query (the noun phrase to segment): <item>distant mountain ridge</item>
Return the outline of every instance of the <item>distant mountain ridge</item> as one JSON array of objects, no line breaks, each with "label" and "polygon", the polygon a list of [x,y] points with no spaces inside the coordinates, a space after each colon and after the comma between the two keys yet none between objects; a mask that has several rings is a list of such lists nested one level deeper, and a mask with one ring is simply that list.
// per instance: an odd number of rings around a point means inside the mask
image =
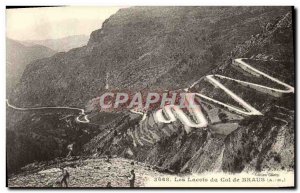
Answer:
[{"label": "distant mountain ridge", "polygon": [[56,51],[61,52],[69,51],[71,49],[79,47],[84,46],[86,45],[89,39],[89,36],[83,35],[72,35],[74,36],[69,36],[61,38],[54,39],[36,40],[28,40],[21,42],[28,45],[32,45],[37,44],[45,46],[50,48]]},{"label": "distant mountain ridge", "polygon": [[6,61],[7,91],[7,95],[10,95],[9,94],[13,88],[19,81],[21,77],[24,70],[29,63],[35,60],[52,56],[56,53],[55,51],[47,47],[41,45],[35,44],[37,45],[26,46],[21,43],[18,41],[7,38],[6,41]]}]

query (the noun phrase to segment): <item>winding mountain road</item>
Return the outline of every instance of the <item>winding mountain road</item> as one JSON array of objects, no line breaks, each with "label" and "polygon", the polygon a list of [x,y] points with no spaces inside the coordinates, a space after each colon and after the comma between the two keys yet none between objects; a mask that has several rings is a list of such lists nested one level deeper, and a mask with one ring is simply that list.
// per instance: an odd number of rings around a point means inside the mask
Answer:
[{"label": "winding mountain road", "polygon": [[[248,58],[238,58],[233,61],[232,65],[235,65],[248,72],[257,76],[262,76],[276,83],[285,87],[285,89],[279,89],[266,86],[249,82],[236,79],[217,74],[205,76],[206,80],[216,87],[222,90],[234,100],[244,108],[244,110],[241,109],[214,99],[200,93],[193,93],[198,97],[202,98],[220,105],[236,113],[243,115],[262,115],[262,113],[253,107],[236,94],[229,89],[216,79],[214,78],[217,77],[223,79],[227,79],[238,83],[244,86],[256,87],[257,91],[264,92],[268,94],[279,93],[294,93],[294,88],[291,86],[253,67],[245,62],[243,61]],[[176,120],[175,116],[172,113],[168,108],[171,108],[166,106],[162,110],[158,110],[155,114],[156,120],[166,123],[172,122]],[[174,107],[172,107],[179,120],[186,119],[186,115],[183,114],[179,115]],[[202,80],[203,80],[203,76],[202,78],[193,83],[190,87],[183,90],[187,92]],[[202,116],[200,111],[194,112],[194,116],[198,117]],[[170,120],[166,120],[163,115],[162,111],[167,114]],[[190,126],[194,124],[187,120]],[[198,124],[198,127],[202,127],[203,124]],[[201,119],[203,123],[207,122]]]},{"label": "winding mountain road", "polygon": [[[213,77],[219,77],[219,78],[231,80],[243,85],[247,85],[260,88],[261,89],[269,90],[273,92],[284,93],[294,93],[294,88],[291,86],[255,68],[243,61],[243,60],[248,58],[239,58],[234,60],[234,64],[246,71],[250,71],[258,76],[262,76],[276,83],[285,87],[285,90],[273,88],[262,85],[236,79],[217,74],[213,75],[207,75],[205,78],[212,84],[217,87],[221,89],[232,98],[242,106],[248,111],[244,111],[234,106],[229,105],[199,93],[195,93],[196,96],[200,97],[220,105],[226,108],[239,114],[248,115],[262,115],[262,113],[257,110],[245,101],[240,97],[227,88],[221,83]],[[85,113],[84,109],[72,107],[60,107],[62,106],[54,107],[32,107],[27,108],[23,107],[17,107],[9,103],[8,99],[6,99],[6,102],[9,107],[18,110],[24,111],[31,110],[54,109],[65,109],[76,110],[80,111],[80,115],[76,117],[76,122],[83,123],[89,123],[90,121]],[[198,124],[198,126],[203,127],[207,121],[203,120],[201,110],[199,110],[194,112],[199,119],[204,124]],[[168,122],[171,121],[164,118],[162,113],[155,113],[156,120]],[[194,124],[189,121],[182,113],[178,113],[178,116],[181,116],[181,120],[185,120],[186,123],[190,122],[190,125],[194,125]],[[131,112],[143,115],[142,121],[146,119],[146,114],[132,109]],[[201,78],[195,82],[189,87],[183,90],[187,91],[198,83],[203,79]],[[165,113],[166,107],[162,109]],[[176,119],[174,116],[172,121]]]},{"label": "winding mountain road", "polygon": [[[206,78],[210,83],[219,88],[223,90],[226,94],[230,95],[233,99],[246,109],[248,111],[243,111],[240,109],[213,99],[209,97],[199,93],[195,94],[200,97],[208,100],[218,104],[227,108],[232,111],[234,111],[237,113],[247,115],[262,115],[261,113],[237,95],[227,88],[221,83],[213,77],[218,77],[222,79],[225,79],[233,81],[245,86],[249,85],[250,86],[265,90],[270,90],[271,92],[280,93],[294,93],[294,88],[291,86],[265,73],[255,68],[243,61],[244,60],[248,58],[238,58],[240,59],[235,59],[234,62],[235,63],[241,68],[247,71],[255,72],[254,73],[259,76],[262,76],[276,83],[285,87],[286,88],[285,90],[281,89],[278,89],[262,85],[240,80],[225,76],[217,74],[213,75],[207,75]],[[192,84],[187,90],[188,90],[197,84],[201,79]]]},{"label": "winding mountain road", "polygon": [[17,107],[9,103],[8,99],[6,99],[7,106],[13,109],[23,111],[35,110],[52,109],[64,109],[75,110],[80,111],[79,117],[78,115],[75,120],[77,121],[75,122],[84,123],[88,123],[90,122],[88,118],[88,115],[85,115],[85,113],[84,109],[77,108],[73,107],[59,107],[61,106],[55,107],[28,107],[30,108],[22,107]]}]

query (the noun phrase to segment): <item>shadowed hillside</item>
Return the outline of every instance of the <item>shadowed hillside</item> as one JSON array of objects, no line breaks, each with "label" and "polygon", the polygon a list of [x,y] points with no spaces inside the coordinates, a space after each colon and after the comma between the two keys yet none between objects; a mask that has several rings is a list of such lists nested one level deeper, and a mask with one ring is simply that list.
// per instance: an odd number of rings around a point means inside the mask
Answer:
[{"label": "shadowed hillside", "polygon": [[12,89],[14,89],[16,85],[20,80],[23,73],[23,72],[28,64],[35,60],[52,56],[56,53],[55,51],[47,47],[40,45],[36,45],[26,46],[17,41],[7,38],[6,41],[6,77],[7,75],[6,82],[7,86],[6,87],[7,96],[9,96]]}]

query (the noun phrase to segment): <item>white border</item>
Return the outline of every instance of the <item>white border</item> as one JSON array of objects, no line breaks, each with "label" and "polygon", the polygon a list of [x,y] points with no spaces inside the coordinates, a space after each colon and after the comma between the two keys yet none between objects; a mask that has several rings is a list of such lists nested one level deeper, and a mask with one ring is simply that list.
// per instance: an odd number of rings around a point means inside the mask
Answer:
[{"label": "white border", "polygon": [[[196,5],[200,6],[207,5],[215,5],[213,6],[222,5],[238,6],[257,5],[273,5],[271,6],[282,5],[289,6],[293,5],[297,8],[299,8],[299,1],[293,0],[250,0],[246,1],[238,0],[224,0],[220,1],[204,0],[199,1],[193,0],[184,0],[180,1],[176,0],[131,0],[113,0],[98,2],[91,0],[53,0],[49,1],[33,0],[2,0],[0,3],[1,4],[0,9],[0,43],[1,56],[0,58],[1,62],[0,69],[1,76],[0,77],[0,85],[1,89],[0,96],[2,102],[0,102],[0,108],[1,132],[0,136],[1,136],[0,142],[1,146],[0,169],[0,192],[6,192],[10,191],[6,187],[6,177],[5,164],[6,158],[5,151],[5,138],[6,134],[5,117],[6,113],[5,110],[6,106],[5,101],[5,92],[6,88],[5,83],[5,38],[5,6],[8,5],[32,5],[30,6],[39,5],[87,5],[110,6],[119,6],[148,5],[163,6],[170,5],[174,6],[176,5],[181,6]],[[172,192],[176,190],[157,190],[154,192]],[[39,192],[48,192],[54,190],[39,190]],[[299,26],[299,20],[297,16],[296,21],[297,21],[296,26]],[[82,192],[87,192],[92,190],[76,190]],[[110,190],[97,190],[96,191],[107,192]],[[221,190],[210,190],[210,192],[218,192]],[[254,190],[257,192],[265,192],[265,190]],[[299,54],[299,48],[297,45],[297,57]],[[297,131],[297,138],[299,141],[299,131]],[[297,31],[297,36],[299,40],[299,31]],[[297,73],[299,76],[299,66],[297,69]],[[297,155],[299,155],[299,146],[297,150]],[[297,160],[297,168],[299,168],[299,163]],[[241,192],[245,190],[237,190],[237,192]],[[148,190],[149,193],[155,190]],[[297,115],[297,120],[299,117],[299,112]],[[297,84],[299,87],[299,83],[297,80]],[[30,192],[34,190],[26,190]],[[234,191],[232,190],[225,190],[228,191]],[[207,191],[206,189],[201,191]],[[297,43],[298,46],[298,40]],[[298,177],[299,180],[299,174]]]}]

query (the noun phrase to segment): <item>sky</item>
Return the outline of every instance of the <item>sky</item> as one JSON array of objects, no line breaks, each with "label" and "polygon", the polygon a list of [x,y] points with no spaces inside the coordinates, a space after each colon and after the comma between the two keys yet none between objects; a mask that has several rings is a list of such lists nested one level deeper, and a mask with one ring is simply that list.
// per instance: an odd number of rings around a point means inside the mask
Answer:
[{"label": "sky", "polygon": [[58,7],[36,8],[12,9],[6,9],[6,34],[9,38],[22,41],[27,40],[33,40],[56,39],[73,35],[90,35],[92,31],[101,28],[102,23],[113,14],[117,12],[121,8],[126,8],[124,7]]}]

